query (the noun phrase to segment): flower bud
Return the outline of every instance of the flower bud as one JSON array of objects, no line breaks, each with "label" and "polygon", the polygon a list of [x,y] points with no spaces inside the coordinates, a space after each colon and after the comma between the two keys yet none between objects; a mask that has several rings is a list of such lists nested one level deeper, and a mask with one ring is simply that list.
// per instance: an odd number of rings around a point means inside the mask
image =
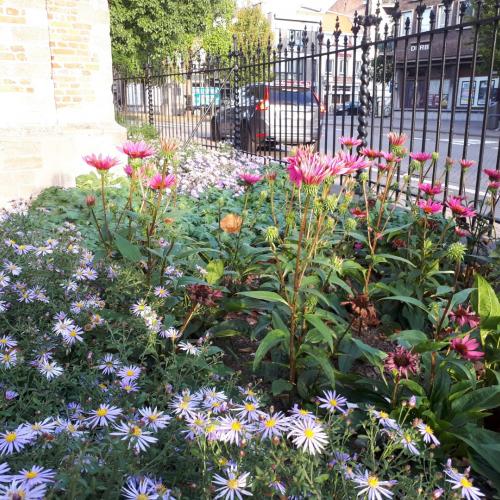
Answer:
[{"label": "flower bud", "polygon": [[467,246],[460,242],[455,242],[448,247],[447,254],[448,258],[456,262],[462,262],[464,258],[466,252]]},{"label": "flower bud", "polygon": [[270,242],[274,242],[279,236],[279,231],[277,227],[273,226],[269,226],[266,230],[265,237],[266,241]]},{"label": "flower bud", "polygon": [[260,192],[260,196],[259,197],[261,202],[263,202],[267,199],[268,193],[266,190],[264,190]]},{"label": "flower bud", "polygon": [[308,195],[314,196],[318,191],[319,186],[318,185],[310,184],[306,184],[304,185],[303,186],[304,192]]},{"label": "flower bud", "polygon": [[329,197],[328,195],[324,201],[325,209],[328,211],[334,211],[337,205],[338,201],[338,197],[334,195],[330,195]]},{"label": "flower bud", "polygon": [[96,200],[95,196],[91,195],[87,195],[85,199],[85,204],[86,202],[87,207],[90,207],[88,208],[95,206]]},{"label": "flower bud", "polygon": [[344,260],[340,257],[336,255],[335,254],[332,258],[331,264],[334,271],[338,274],[342,274],[343,268],[343,264]]},{"label": "flower bud", "polygon": [[346,232],[351,232],[356,230],[357,226],[357,220],[353,218],[348,218],[344,223],[344,228]]},{"label": "flower bud", "polygon": [[437,161],[439,158],[439,152],[433,152],[432,155],[432,159],[433,161]]},{"label": "flower bud", "polygon": [[359,176],[360,181],[363,182],[367,182],[369,180],[369,176],[368,172],[362,172]]}]

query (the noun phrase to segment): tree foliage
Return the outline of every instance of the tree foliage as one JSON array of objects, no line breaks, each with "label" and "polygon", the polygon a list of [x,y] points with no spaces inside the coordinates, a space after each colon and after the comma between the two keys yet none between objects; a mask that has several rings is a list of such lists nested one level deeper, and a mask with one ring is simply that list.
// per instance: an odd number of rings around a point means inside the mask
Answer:
[{"label": "tree foliage", "polygon": [[227,48],[227,40],[220,40],[222,31],[232,16],[235,8],[234,0],[110,0],[111,34],[114,65],[120,69],[137,70],[149,60],[153,62],[163,61],[166,57],[175,53],[187,53],[197,39],[207,37],[207,42]]},{"label": "tree foliage", "polygon": [[248,5],[239,9],[236,14],[236,20],[231,29],[238,39],[238,44],[244,47],[249,46],[255,47],[259,42],[265,47],[269,38],[271,38],[271,44],[274,40],[274,35],[269,21],[262,11],[260,5],[252,6]]}]

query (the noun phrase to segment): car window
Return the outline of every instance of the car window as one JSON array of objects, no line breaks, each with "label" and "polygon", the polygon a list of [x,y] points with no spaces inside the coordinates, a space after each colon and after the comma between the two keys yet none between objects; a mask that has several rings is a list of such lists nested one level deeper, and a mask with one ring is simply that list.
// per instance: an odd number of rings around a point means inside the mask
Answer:
[{"label": "car window", "polygon": [[296,89],[292,88],[288,89],[282,89],[270,88],[270,102],[275,104],[292,105],[305,105],[313,103],[314,104],[318,102],[314,98],[312,91],[308,89]]}]

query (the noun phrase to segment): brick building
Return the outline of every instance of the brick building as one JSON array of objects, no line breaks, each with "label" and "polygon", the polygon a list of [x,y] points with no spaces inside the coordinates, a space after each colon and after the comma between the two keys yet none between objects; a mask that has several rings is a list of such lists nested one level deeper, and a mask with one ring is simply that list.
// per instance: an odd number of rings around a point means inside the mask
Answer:
[{"label": "brick building", "polygon": [[112,81],[108,2],[104,0],[0,0],[0,205],[11,199],[32,194],[49,185],[72,185],[76,174],[89,169],[84,167],[81,156],[90,152],[116,152],[115,145],[124,139],[126,131],[115,123],[112,96]]},{"label": "brick building", "polygon": [[[434,29],[445,27],[445,7],[439,0],[427,0],[425,9],[422,13],[420,36],[418,34],[418,23],[417,4],[411,0],[400,1],[401,17],[398,36],[411,35],[407,40],[399,39],[395,46],[396,78],[394,89],[397,107],[403,105],[405,109],[413,107],[414,101],[417,109],[425,109],[426,103],[429,110],[437,110],[441,104],[441,110],[450,111],[454,106],[459,114],[466,110],[470,99],[473,113],[477,119],[482,119],[488,82],[488,76],[478,56],[471,91],[470,80],[473,70],[473,49],[474,27],[463,28],[459,47],[460,29],[448,29],[445,46],[443,32],[428,34],[431,27],[431,12],[435,20]],[[459,0],[454,0],[451,5],[448,26],[453,26],[459,23]],[[464,17],[464,23],[475,15],[473,4],[469,2]],[[499,78],[494,73],[492,81],[493,90],[498,88]],[[443,77],[440,101],[441,74]]]}]

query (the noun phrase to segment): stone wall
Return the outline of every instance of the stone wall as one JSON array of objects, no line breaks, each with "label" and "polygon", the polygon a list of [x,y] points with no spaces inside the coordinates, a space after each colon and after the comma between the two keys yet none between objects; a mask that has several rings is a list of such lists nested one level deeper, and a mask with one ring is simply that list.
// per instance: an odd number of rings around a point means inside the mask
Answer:
[{"label": "stone wall", "polygon": [[29,196],[50,185],[72,186],[76,175],[88,170],[81,159],[82,155],[93,152],[117,154],[115,146],[124,140],[126,131],[115,123],[112,99],[112,78],[108,4],[106,0],[0,0],[0,205],[13,198]]}]

